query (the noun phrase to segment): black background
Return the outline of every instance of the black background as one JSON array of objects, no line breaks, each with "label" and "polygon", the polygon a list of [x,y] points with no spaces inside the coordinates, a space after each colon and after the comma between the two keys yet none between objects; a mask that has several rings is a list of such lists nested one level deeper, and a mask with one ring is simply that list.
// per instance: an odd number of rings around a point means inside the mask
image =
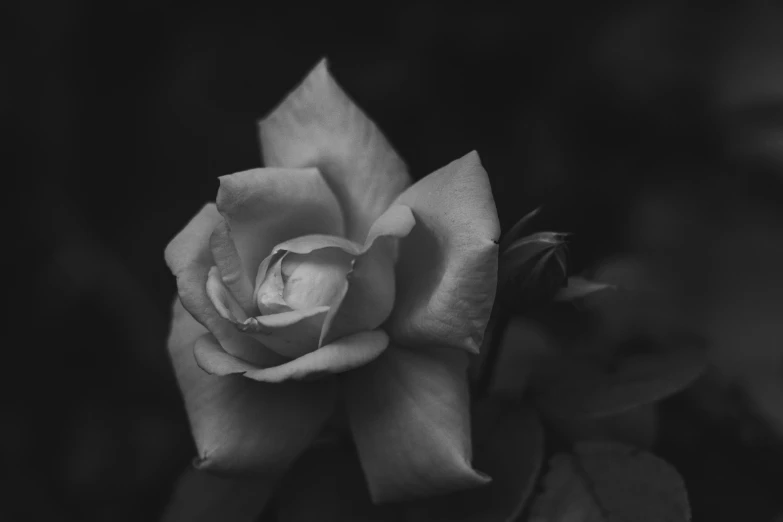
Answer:
[{"label": "black background", "polygon": [[[534,207],[544,205],[539,227],[571,232],[571,268],[576,274],[621,251],[648,256],[682,292],[671,293],[672,306],[698,310],[717,295],[732,299],[715,281],[730,280],[739,288],[781,286],[782,255],[750,254],[763,265],[744,266],[748,257],[738,256],[735,264],[713,266],[715,248],[728,254],[745,252],[743,226],[766,230],[765,248],[780,252],[783,191],[783,15],[765,2],[531,2],[499,7],[486,2],[465,9],[433,3],[366,5],[362,8],[233,2],[214,4],[135,1],[128,3],[41,1],[6,5],[0,30],[11,39],[0,51],[5,73],[0,83],[11,211],[6,223],[8,302],[15,312],[6,334],[2,440],[3,472],[14,493],[0,507],[3,520],[154,520],[167,499],[173,482],[195,451],[165,350],[168,314],[176,286],[162,259],[165,244],[217,190],[217,176],[260,166],[255,121],[272,109],[321,57],[328,57],[332,74],[384,131],[417,179],[476,148],[490,176],[503,230]],[[700,457],[670,453],[692,491],[696,520],[769,520],[775,508],[773,480],[783,479],[761,466],[770,456],[717,433],[715,447]],[[780,313],[778,293],[758,313]],[[715,481],[721,475],[743,477],[735,483]],[[703,423],[705,433],[731,432]]]}]

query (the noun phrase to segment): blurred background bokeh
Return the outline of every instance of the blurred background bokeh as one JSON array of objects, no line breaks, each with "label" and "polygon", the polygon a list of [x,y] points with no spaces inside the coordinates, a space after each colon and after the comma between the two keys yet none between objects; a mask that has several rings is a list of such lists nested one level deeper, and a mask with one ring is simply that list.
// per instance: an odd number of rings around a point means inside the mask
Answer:
[{"label": "blurred background bokeh", "polygon": [[[570,233],[571,272],[597,278],[609,271],[629,284],[655,288],[656,300],[631,319],[636,329],[690,328],[708,338],[712,363],[709,382],[688,400],[689,413],[669,428],[675,442],[661,450],[681,471],[692,494],[694,520],[771,520],[782,501],[783,463],[776,446],[783,435],[783,9],[775,1],[660,1],[481,3],[465,8],[431,2],[366,4],[362,7],[233,1],[219,3],[39,1],[6,4],[0,27],[11,40],[1,47],[0,106],[10,160],[11,214],[6,227],[13,314],[7,331],[1,438],[5,499],[0,505],[0,520],[155,521],[194,450],[165,349],[169,311],[176,285],[163,261],[164,245],[217,190],[217,176],[260,166],[255,121],[273,108],[322,56],[328,57],[333,75],[379,125],[418,178],[476,148],[490,175],[503,229],[541,204],[540,226]],[[677,439],[698,449],[678,452]]]}]

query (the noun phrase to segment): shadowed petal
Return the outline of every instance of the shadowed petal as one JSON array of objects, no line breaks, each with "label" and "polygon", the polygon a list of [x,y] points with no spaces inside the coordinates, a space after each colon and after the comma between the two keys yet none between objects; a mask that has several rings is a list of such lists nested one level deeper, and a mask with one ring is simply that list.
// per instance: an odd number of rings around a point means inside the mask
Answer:
[{"label": "shadowed petal", "polygon": [[432,343],[445,344],[478,353],[495,297],[497,277],[499,224],[488,178],[476,153],[472,152],[422,179],[403,193],[396,202],[409,206],[413,211],[417,225],[409,235],[401,241],[397,273],[397,298],[388,329],[394,341],[409,346],[418,346]]},{"label": "shadowed petal", "polygon": [[316,437],[332,410],[334,390],[329,380],[310,383],[288,383],[269,385],[236,376],[220,377],[209,375],[197,366],[193,353],[194,342],[208,332],[177,301],[174,306],[172,327],[168,343],[168,348],[184,399],[199,457],[198,467],[221,472],[250,472],[274,475],[283,471]]},{"label": "shadowed petal", "polygon": [[220,223],[221,218],[214,204],[207,204],[200,211],[168,245],[165,252],[165,258],[168,266],[176,277],[179,297],[185,309],[214,335],[228,352],[238,357],[263,365],[274,364],[280,362],[280,356],[269,350],[252,338],[237,330],[231,323],[220,315],[207,293],[208,274],[214,262],[209,247],[210,238],[214,229]]},{"label": "shadowed petal", "polygon": [[226,220],[243,266],[250,279],[254,280],[260,263],[278,243],[294,237],[311,234],[325,234],[342,235],[344,230],[342,213],[336,198],[317,169],[290,169],[266,168],[255,169],[221,177],[217,198],[217,207]]},{"label": "shadowed petal", "polygon": [[406,166],[373,122],[353,103],[328,72],[326,60],[322,60],[296,89],[269,115],[258,123],[264,164],[269,167],[318,167],[337,196],[345,214],[347,237],[362,242],[375,219],[382,214],[409,183]]},{"label": "shadowed petal", "polygon": [[257,520],[272,496],[278,483],[277,477],[250,478],[245,476],[235,477],[223,477],[189,466],[178,480],[168,504],[160,522],[213,522],[217,520],[224,522],[252,522]]},{"label": "shadowed petal", "polygon": [[466,378],[468,353],[446,347],[409,349],[391,345],[378,359],[365,366],[343,374],[340,379],[342,393],[354,437],[373,501],[377,503],[403,500],[473,488],[489,482],[489,478],[472,469],[468,394]]}]

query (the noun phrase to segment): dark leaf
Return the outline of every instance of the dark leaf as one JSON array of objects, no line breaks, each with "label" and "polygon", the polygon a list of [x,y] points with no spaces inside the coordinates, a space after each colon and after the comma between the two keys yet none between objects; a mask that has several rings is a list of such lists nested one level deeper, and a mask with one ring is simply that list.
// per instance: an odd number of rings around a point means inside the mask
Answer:
[{"label": "dark leaf", "polygon": [[540,211],[542,207],[538,207],[521,218],[503,237],[500,243],[499,248],[500,252],[504,252],[514,240],[520,237],[525,228]]},{"label": "dark leaf", "polygon": [[513,399],[520,399],[528,387],[531,376],[540,366],[543,362],[554,359],[558,353],[547,333],[542,327],[535,322],[521,317],[513,317],[509,321],[504,331],[497,349],[498,353],[488,391],[491,396]]},{"label": "dark leaf", "polygon": [[550,468],[544,479],[544,491],[534,502],[529,520],[533,522],[686,522],[690,520],[690,508],[684,483],[677,472],[671,465],[649,453],[616,443],[591,442],[576,444],[575,454],[556,454],[550,461]]},{"label": "dark leaf", "polygon": [[314,448],[303,455],[290,471],[280,489],[280,494],[277,499],[278,509],[278,522],[395,522],[400,520],[400,504],[374,505],[371,501],[365,480],[355,450],[349,445],[341,443]]},{"label": "dark leaf", "polygon": [[583,298],[598,292],[608,290],[612,290],[616,287],[610,284],[592,281],[586,279],[582,277],[575,276],[569,278],[566,287],[559,290],[555,296],[555,300],[560,301],[571,301]]},{"label": "dark leaf", "polygon": [[541,232],[515,240],[499,258],[498,285],[499,301],[508,307],[517,308],[525,304],[547,301],[565,282],[567,275],[565,234],[553,232]]},{"label": "dark leaf", "polygon": [[544,449],[544,434],[538,418],[533,410],[514,402],[487,401],[477,404],[473,414],[474,454],[474,467],[492,477],[492,482],[482,487],[406,504],[406,520],[410,522],[510,522],[517,520],[533,490],[542,464]]},{"label": "dark leaf", "polygon": [[558,375],[543,385],[537,392],[537,403],[548,416],[564,418],[594,418],[616,415],[670,396],[687,387],[701,375],[707,364],[703,353],[687,345],[665,352],[624,356],[614,368],[606,368],[596,362],[564,358]]},{"label": "dark leaf", "polygon": [[656,403],[641,406],[620,414],[598,418],[579,419],[550,417],[550,423],[559,435],[572,443],[587,441],[613,441],[628,444],[637,448],[648,449],[655,443],[658,429],[658,417]]},{"label": "dark leaf", "polygon": [[253,522],[261,514],[271,497],[277,480],[265,478],[231,478],[213,475],[204,471],[189,467],[179,479],[172,497],[161,522]]}]

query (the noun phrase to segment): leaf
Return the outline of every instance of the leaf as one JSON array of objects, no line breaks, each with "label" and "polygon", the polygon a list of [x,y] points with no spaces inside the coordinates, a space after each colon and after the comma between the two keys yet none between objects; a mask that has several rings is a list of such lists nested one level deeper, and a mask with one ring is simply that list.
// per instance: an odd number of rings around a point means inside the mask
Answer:
[{"label": "leaf", "polygon": [[503,237],[499,246],[499,251],[504,252],[514,240],[521,236],[521,234],[524,229],[541,210],[541,206],[533,210],[521,218]]},{"label": "leaf", "polygon": [[564,285],[567,275],[565,234],[554,232],[540,232],[516,240],[500,255],[498,271],[498,300],[513,308],[527,302],[548,301],[555,292]]},{"label": "leaf", "polygon": [[691,516],[687,494],[683,480],[671,465],[649,453],[616,443],[589,442],[575,445],[575,454],[556,454],[550,461],[550,468],[543,481],[544,492],[535,500],[528,522],[688,522]]},{"label": "leaf", "polygon": [[474,467],[492,477],[492,482],[485,486],[410,503],[406,507],[406,522],[512,522],[518,518],[525,506],[533,490],[543,462],[544,444],[544,432],[535,411],[518,403],[496,401],[480,402],[474,410]]},{"label": "leaf", "polygon": [[569,278],[566,287],[559,290],[554,299],[557,301],[572,301],[586,297],[605,290],[613,290],[617,287],[611,284],[592,281],[586,279],[582,277],[575,276]]},{"label": "leaf", "polygon": [[659,353],[633,355],[622,358],[614,370],[604,368],[596,362],[586,361],[564,357],[558,375],[537,391],[536,402],[548,416],[567,418],[595,418],[619,414],[668,397],[687,387],[701,375],[706,367],[706,361],[702,352],[686,345],[682,348]]},{"label": "leaf", "polygon": [[272,478],[235,478],[218,476],[189,467],[179,479],[174,492],[162,518],[162,522],[253,522],[264,509],[273,493],[277,481]]},{"label": "leaf", "polygon": [[496,332],[496,335],[503,335],[497,347],[497,357],[493,369],[488,392],[492,396],[514,399],[520,399],[530,383],[531,375],[541,366],[542,362],[556,357],[557,352],[547,333],[540,325],[533,321],[520,316],[516,316],[510,319],[503,332]]},{"label": "leaf", "polygon": [[638,448],[649,449],[655,442],[658,430],[658,417],[655,403],[650,403],[616,415],[598,418],[579,419],[550,417],[550,422],[554,430],[560,435],[572,443],[586,441],[614,441],[628,444]]}]

